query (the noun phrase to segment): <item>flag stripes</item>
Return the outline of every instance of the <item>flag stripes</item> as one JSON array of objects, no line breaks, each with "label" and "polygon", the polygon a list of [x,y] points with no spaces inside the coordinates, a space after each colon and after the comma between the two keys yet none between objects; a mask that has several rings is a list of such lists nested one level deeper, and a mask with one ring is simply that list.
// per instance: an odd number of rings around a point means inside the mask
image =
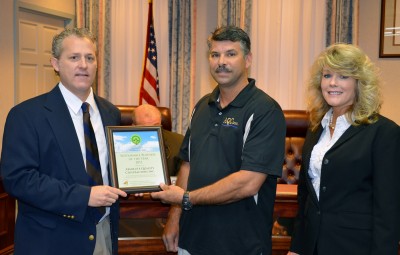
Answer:
[{"label": "flag stripes", "polygon": [[157,67],[157,56],[156,41],[154,31],[153,22],[152,7],[152,3],[150,0],[149,2],[148,23],[146,41],[146,48],[144,64],[142,79],[139,96],[139,104],[150,104],[156,106],[160,105],[159,90],[158,74]]}]

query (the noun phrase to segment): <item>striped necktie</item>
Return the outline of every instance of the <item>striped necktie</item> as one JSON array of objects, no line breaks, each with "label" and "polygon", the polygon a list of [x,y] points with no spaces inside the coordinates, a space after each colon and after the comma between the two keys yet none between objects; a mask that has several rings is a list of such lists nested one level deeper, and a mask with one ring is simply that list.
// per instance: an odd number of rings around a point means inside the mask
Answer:
[{"label": "striped necktie", "polygon": [[[101,168],[99,159],[99,155],[94,131],[90,119],[90,115],[89,111],[90,105],[86,102],[81,105],[83,116],[83,122],[85,143],[86,153],[86,170],[89,177],[89,182],[91,186],[99,185],[103,185],[103,181],[101,172]],[[105,207],[98,207],[99,211],[100,211],[100,215],[96,215],[99,221],[105,212]]]}]

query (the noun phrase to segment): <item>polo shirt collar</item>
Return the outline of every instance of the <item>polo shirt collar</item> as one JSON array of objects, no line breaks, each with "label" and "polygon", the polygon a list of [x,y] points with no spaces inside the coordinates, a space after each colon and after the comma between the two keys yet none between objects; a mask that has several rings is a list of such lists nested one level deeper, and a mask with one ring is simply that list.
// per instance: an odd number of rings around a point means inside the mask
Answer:
[{"label": "polo shirt collar", "polygon": [[[249,82],[236,97],[229,105],[231,106],[238,107],[243,107],[248,100],[252,97],[256,90],[255,83],[255,79],[249,78],[248,79]],[[219,97],[220,93],[219,86],[217,86],[213,91],[210,96],[208,104],[215,104],[219,101]]]}]

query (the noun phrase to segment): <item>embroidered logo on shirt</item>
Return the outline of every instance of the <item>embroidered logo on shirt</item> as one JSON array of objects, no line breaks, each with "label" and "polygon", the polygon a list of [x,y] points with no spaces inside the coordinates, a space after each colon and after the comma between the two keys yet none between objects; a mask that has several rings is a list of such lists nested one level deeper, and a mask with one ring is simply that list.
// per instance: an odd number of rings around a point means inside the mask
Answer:
[{"label": "embroidered logo on shirt", "polygon": [[229,117],[225,118],[225,119],[222,124],[224,126],[228,126],[237,128],[239,126],[238,122],[235,121],[234,118],[227,118]]}]

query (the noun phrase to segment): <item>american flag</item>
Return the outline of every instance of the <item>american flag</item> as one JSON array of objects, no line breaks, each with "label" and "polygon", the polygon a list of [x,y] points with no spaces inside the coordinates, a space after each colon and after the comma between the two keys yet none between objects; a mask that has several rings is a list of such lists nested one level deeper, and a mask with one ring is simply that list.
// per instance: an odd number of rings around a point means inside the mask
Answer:
[{"label": "american flag", "polygon": [[150,104],[155,106],[159,106],[159,85],[158,81],[157,60],[156,40],[155,37],[153,24],[152,5],[152,1],[149,1],[148,22],[146,41],[146,50],[145,54],[144,65],[140,90],[139,100],[139,104]]}]

